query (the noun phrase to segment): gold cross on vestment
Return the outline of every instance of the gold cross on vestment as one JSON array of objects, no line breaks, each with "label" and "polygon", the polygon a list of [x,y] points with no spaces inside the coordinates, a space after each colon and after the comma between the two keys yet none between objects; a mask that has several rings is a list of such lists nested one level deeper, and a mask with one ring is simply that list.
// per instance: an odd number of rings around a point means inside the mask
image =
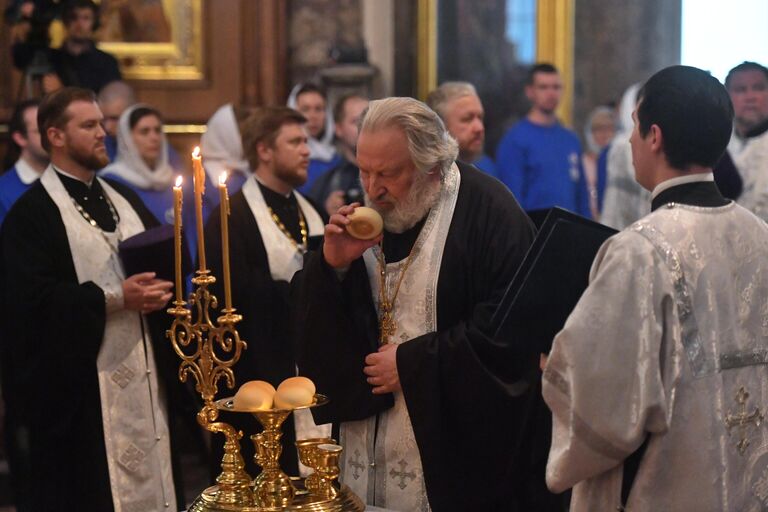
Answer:
[{"label": "gold cross on vestment", "polygon": [[736,400],[740,406],[741,412],[737,414],[733,414],[729,411],[724,421],[729,435],[733,427],[739,428],[740,439],[737,444],[737,448],[740,454],[744,455],[750,443],[747,437],[747,428],[753,423],[755,428],[759,427],[764,417],[759,408],[757,406],[752,413],[747,413],[747,401],[750,395],[742,385],[736,393]]},{"label": "gold cross on vestment", "polygon": [[389,343],[391,337],[396,333],[397,326],[392,313],[390,304],[386,301],[384,301],[381,306],[380,325],[380,345],[384,345]]}]

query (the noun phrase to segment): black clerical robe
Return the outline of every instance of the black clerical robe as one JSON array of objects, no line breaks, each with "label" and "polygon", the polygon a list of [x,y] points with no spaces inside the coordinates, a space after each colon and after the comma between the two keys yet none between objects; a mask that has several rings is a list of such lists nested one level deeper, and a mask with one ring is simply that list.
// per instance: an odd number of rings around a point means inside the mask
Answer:
[{"label": "black clerical robe", "polygon": [[[107,314],[104,291],[91,281],[79,284],[65,227],[57,207],[41,183],[37,181],[14,205],[0,229],[0,289],[2,293],[2,349],[3,393],[10,407],[15,407],[31,431],[31,468],[35,491],[32,499],[36,510],[111,511],[113,507],[104,437],[96,360],[101,346]],[[130,203],[146,228],[158,225],[157,221],[133,192],[125,186],[109,181],[110,185]],[[100,225],[114,223],[104,204],[95,206],[89,212]],[[157,368],[162,367],[164,339],[153,339]],[[62,182],[73,197],[78,193],[67,177],[61,176]],[[163,320],[156,316],[149,325],[161,325]]]},{"label": "black clerical robe", "polygon": [[[533,226],[510,192],[499,182],[469,165],[458,163],[461,179],[456,206],[447,236],[437,284],[437,331],[410,340],[398,346],[397,361],[399,376],[421,458],[431,510],[520,510],[518,480],[522,470],[516,462],[520,431],[531,396],[520,394],[519,381],[536,363],[515,357],[507,340],[493,340],[488,333],[490,319],[534,237]],[[313,410],[316,422],[344,422],[368,418],[392,406],[393,395],[373,395],[363,372],[365,356],[378,348],[378,324],[364,259],[355,260],[342,280],[317,251],[307,255],[303,271],[296,274],[292,283],[294,322],[299,350],[300,373],[313,379],[319,391],[330,396],[330,404]],[[421,227],[421,223],[402,235],[385,234],[384,249],[388,263],[407,257]]]},{"label": "black clerical robe", "polygon": [[[296,375],[296,358],[289,336],[289,282],[272,278],[265,244],[255,218],[242,189],[230,198],[229,234],[230,246],[230,269],[233,305],[244,318],[237,326],[241,339],[246,340],[247,348],[234,368],[237,387],[250,380],[266,380],[276,387],[285,379]],[[212,289],[222,305],[223,297],[221,235],[221,210],[219,205],[212,213],[205,227],[207,262],[217,280]],[[298,214],[299,206],[293,192],[288,198],[258,183],[266,203],[275,213],[296,242],[300,244],[302,240]],[[280,461],[282,469],[292,476],[298,474],[298,461],[295,446],[295,431],[292,421],[285,421],[283,428],[283,450]],[[262,430],[257,421],[249,415],[223,413],[222,418],[248,434],[254,434]],[[248,473],[255,477],[260,470],[254,461],[254,445],[249,439],[240,444]],[[318,246],[318,237],[308,237],[309,249]],[[232,390],[219,389],[222,398],[234,394]]]}]

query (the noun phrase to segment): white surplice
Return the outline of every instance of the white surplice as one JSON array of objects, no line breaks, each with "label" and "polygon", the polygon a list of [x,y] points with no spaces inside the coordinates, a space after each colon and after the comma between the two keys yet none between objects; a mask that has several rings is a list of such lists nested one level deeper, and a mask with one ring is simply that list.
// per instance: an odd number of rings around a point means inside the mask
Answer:
[{"label": "white surplice", "polygon": [[[246,181],[242,189],[246,201],[257,223],[267,255],[270,273],[273,279],[290,282],[294,274],[303,267],[303,254],[287,237],[273,220],[255,176]],[[297,440],[310,438],[331,437],[331,424],[316,425],[309,409],[294,411],[293,416]],[[312,206],[302,195],[293,191],[307,226],[308,237],[322,236],[324,232],[324,225],[322,219]],[[300,471],[303,476],[307,476],[312,470],[300,463]],[[271,383],[276,386],[281,383]]]},{"label": "white surplice", "polygon": [[[650,437],[625,509],[632,512],[697,511],[768,511],[768,425],[748,420],[742,429],[732,424],[741,413],[768,412],[768,226],[734,202],[722,207],[706,208],[674,204],[665,205],[606,242],[594,260],[589,287],[555,340],[543,378],[543,394],[553,413],[553,440],[547,468],[547,484],[558,492],[574,485],[571,511],[619,511],[624,460]],[[742,387],[750,396],[739,395]]]},{"label": "white surplice", "polygon": [[[393,408],[364,420],[342,423],[341,428],[341,443],[344,447],[341,480],[368,504],[404,512],[421,512],[430,510],[426,490],[421,460],[403,393],[395,391]],[[437,203],[431,210],[413,248],[413,256],[402,282],[394,308],[396,330],[391,341],[400,344],[437,330],[437,284],[445,243],[454,211],[460,185],[460,174],[455,163],[444,178],[443,188]],[[379,247],[375,246],[363,254],[376,309],[380,308]],[[398,262],[387,264],[387,296],[391,297],[404,270],[406,258]]]},{"label": "white surplice", "polygon": [[[138,312],[123,309],[107,313],[103,339],[97,360],[97,366],[104,435],[111,490],[115,512],[135,512],[177,510],[172,474],[167,414],[159,391],[158,380],[151,343],[144,339],[142,332],[142,318]],[[144,231],[143,223],[128,201],[104,181],[98,178],[105,193],[111,201],[119,217],[117,228],[114,233],[107,233],[87,222],[76,209],[71,198],[53,168],[49,166],[41,178],[41,183],[58,208],[65,227],[76,273],[80,283],[91,281],[107,293],[120,292],[125,277],[116,249],[119,241]]]},{"label": "white surplice", "polygon": [[758,136],[744,140],[740,140],[734,135],[729,146],[729,152],[736,167],[743,180],[743,190],[738,200],[740,204],[764,220],[768,221],[768,131]]}]

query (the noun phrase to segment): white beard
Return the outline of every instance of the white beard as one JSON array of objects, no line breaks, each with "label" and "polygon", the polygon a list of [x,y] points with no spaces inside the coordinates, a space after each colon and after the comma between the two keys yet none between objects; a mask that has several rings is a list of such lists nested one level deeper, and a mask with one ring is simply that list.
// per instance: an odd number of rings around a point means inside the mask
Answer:
[{"label": "white beard", "polygon": [[391,233],[403,233],[412,227],[427,215],[430,210],[438,201],[442,187],[442,179],[432,182],[427,175],[417,171],[417,175],[414,180],[408,195],[404,200],[395,204],[394,208],[387,210],[382,210],[372,201],[366,191],[364,195],[365,205],[374,209],[380,213],[383,219],[384,228]]}]

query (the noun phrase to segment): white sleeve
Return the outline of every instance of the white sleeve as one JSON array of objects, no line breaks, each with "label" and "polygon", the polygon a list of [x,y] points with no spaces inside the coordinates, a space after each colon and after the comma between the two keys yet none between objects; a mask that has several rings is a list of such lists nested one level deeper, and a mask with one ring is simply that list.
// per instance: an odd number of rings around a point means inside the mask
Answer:
[{"label": "white sleeve", "polygon": [[666,400],[659,361],[664,336],[671,335],[666,323],[673,316],[672,281],[655,249],[644,237],[632,232],[623,232],[606,242],[595,259],[589,286],[555,340],[543,377],[543,395],[553,414],[553,436],[547,468],[547,484],[555,492],[560,492],[582,481],[615,469],[642,444],[648,432],[660,432],[666,429]]}]

